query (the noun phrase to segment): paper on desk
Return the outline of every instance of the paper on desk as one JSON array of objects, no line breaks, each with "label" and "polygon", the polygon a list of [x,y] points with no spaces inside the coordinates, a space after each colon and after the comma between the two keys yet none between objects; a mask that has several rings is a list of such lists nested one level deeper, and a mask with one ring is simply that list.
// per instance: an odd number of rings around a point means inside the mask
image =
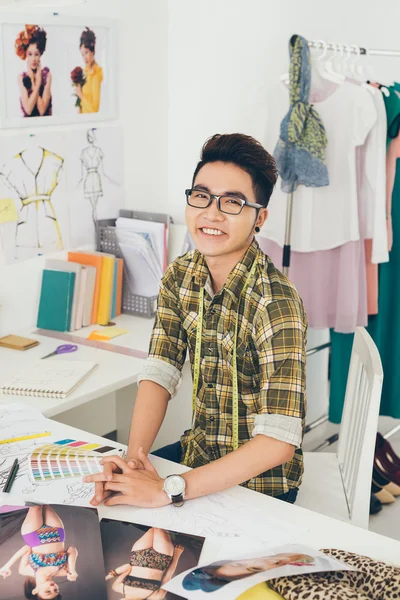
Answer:
[{"label": "paper on desk", "polygon": [[243,502],[225,493],[220,493],[196,499],[184,504],[178,511],[172,504],[162,508],[152,509],[140,509],[134,517],[146,524],[162,528],[173,529],[206,537],[211,536],[223,538],[241,538],[271,546],[280,545],[292,542],[299,538],[307,529],[287,524],[258,510],[251,509]]},{"label": "paper on desk", "polygon": [[71,504],[81,506],[90,506],[89,502],[94,493],[94,484],[84,484],[81,478],[74,480],[59,480],[39,482],[32,482],[29,473],[29,455],[36,447],[49,443],[65,438],[65,425],[45,418],[40,412],[30,408],[23,410],[22,405],[0,405],[0,435],[1,439],[28,434],[40,433],[46,430],[52,432],[50,437],[26,440],[0,445],[0,490],[3,489],[13,462],[16,457],[19,463],[19,469],[12,488],[12,494],[34,503],[56,503]]},{"label": "paper on desk", "polygon": [[297,544],[280,546],[268,549],[262,553],[254,553],[247,555],[243,553],[235,556],[230,553],[219,556],[218,562],[201,564],[196,569],[190,569],[178,575],[169,582],[161,586],[163,589],[188,599],[209,598],[211,591],[213,600],[217,600],[237,598],[242,593],[256,584],[280,577],[299,575],[310,573],[341,570],[355,570],[346,564],[309,547]]}]

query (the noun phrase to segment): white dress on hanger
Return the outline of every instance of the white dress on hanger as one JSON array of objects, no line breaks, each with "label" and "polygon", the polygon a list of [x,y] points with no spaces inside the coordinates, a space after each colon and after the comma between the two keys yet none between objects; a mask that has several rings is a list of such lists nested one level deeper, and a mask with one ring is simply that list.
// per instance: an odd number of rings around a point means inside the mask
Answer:
[{"label": "white dress on hanger", "polygon": [[[307,252],[332,249],[351,241],[360,240],[356,171],[356,148],[364,143],[377,118],[375,103],[370,93],[360,86],[348,83],[344,83],[322,101],[315,101],[315,106],[323,122],[327,136],[326,162],[328,168],[330,184],[326,187],[316,188],[300,186],[296,191],[293,204],[291,242],[292,251]],[[263,229],[263,234],[283,247],[284,242],[287,200],[287,196],[277,185],[269,205],[269,217]],[[316,92],[312,91],[311,101]]]}]

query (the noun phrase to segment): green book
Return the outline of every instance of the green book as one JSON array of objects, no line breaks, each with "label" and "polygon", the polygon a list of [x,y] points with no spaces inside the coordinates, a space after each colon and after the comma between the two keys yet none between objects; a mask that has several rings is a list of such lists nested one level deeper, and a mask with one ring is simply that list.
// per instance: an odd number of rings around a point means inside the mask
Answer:
[{"label": "green book", "polygon": [[56,271],[45,269],[43,272],[41,292],[37,324],[37,328],[60,331],[62,332],[70,330],[75,279],[75,272]]}]

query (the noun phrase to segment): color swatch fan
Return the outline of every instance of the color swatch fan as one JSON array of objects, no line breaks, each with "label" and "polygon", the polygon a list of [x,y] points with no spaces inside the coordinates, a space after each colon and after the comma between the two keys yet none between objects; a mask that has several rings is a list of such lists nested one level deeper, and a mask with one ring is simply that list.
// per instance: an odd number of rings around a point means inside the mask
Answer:
[{"label": "color swatch fan", "polygon": [[102,472],[101,455],[104,451],[114,450],[110,447],[104,446],[97,444],[89,444],[72,440],[61,440],[61,441],[41,446],[37,448],[30,454],[29,458],[30,474],[33,481],[48,481],[76,477],[82,477],[86,475]]}]

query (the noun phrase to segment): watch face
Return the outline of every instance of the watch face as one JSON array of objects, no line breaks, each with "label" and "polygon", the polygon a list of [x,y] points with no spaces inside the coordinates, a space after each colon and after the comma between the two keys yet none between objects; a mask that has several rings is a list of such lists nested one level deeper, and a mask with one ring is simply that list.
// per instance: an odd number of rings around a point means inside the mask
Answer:
[{"label": "watch face", "polygon": [[184,493],[185,489],[185,480],[180,476],[176,475],[172,475],[165,480],[164,489],[168,495],[172,496],[176,496]]}]

